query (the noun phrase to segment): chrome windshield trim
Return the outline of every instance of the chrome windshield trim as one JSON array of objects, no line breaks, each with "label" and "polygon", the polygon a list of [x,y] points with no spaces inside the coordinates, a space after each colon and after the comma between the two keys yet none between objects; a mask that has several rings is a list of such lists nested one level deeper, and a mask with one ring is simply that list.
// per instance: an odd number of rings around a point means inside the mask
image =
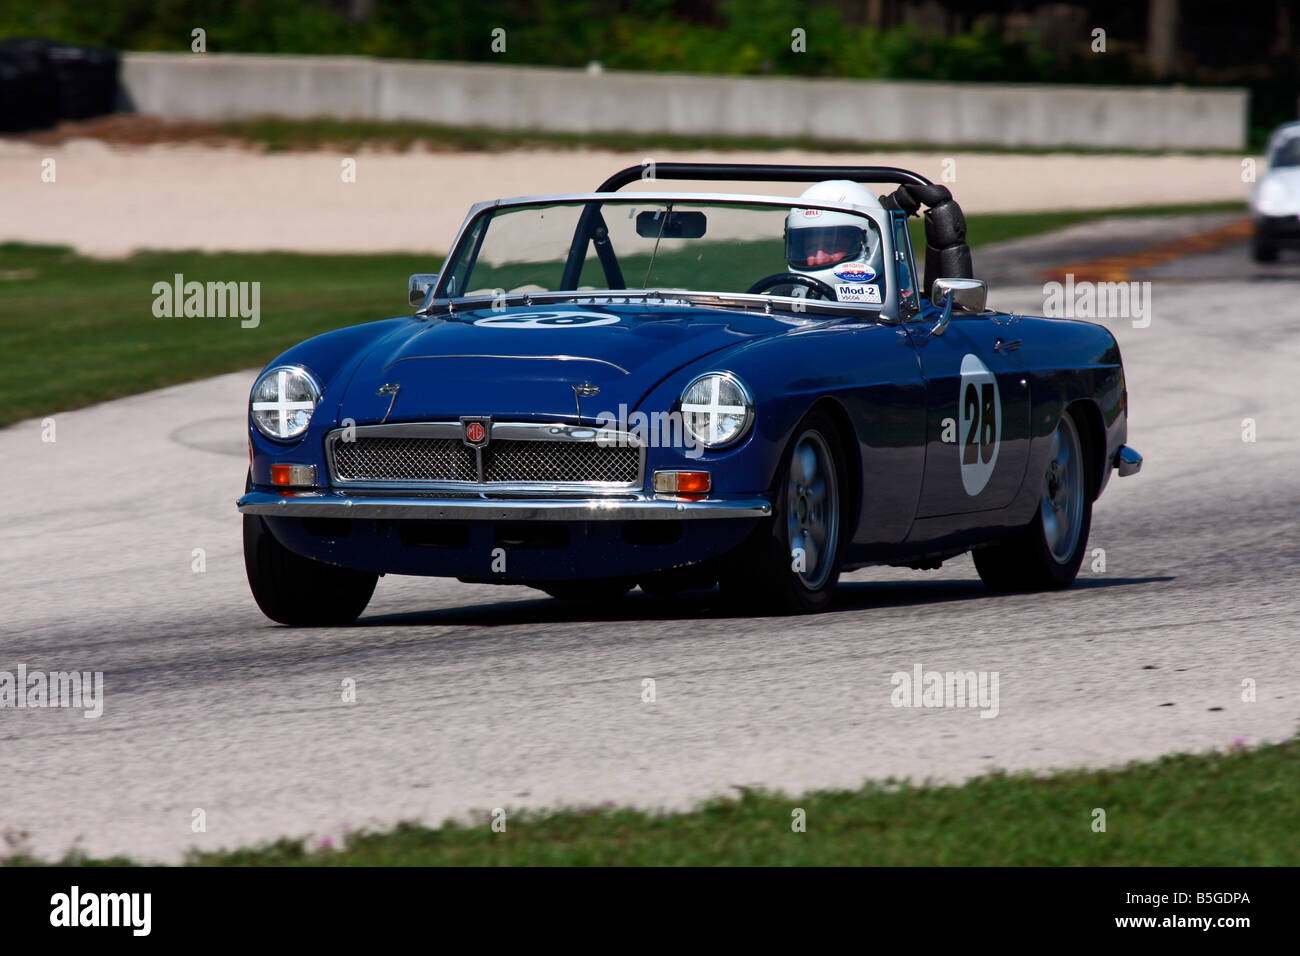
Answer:
[{"label": "chrome windshield trim", "polygon": [[756,497],[686,501],[667,496],[640,493],[619,498],[517,499],[415,497],[341,494],[333,491],[282,493],[251,491],[236,501],[240,513],[276,517],[317,517],[384,520],[614,521],[684,519],[764,518],[772,513],[768,500]]},{"label": "chrome windshield trim", "polygon": [[[865,314],[885,320],[882,315],[883,306],[867,307],[863,304],[797,297],[708,291],[660,290],[581,290],[574,291],[536,292],[433,299],[419,314],[425,316],[473,311],[479,308],[542,304],[565,301],[577,304],[608,305],[630,304],[634,301],[665,305],[700,305],[719,308],[752,307],[770,314],[774,306],[801,317],[809,313],[823,313],[829,317],[861,317]],[[795,322],[802,324],[812,320],[805,318],[794,318]],[[792,321],[787,316],[772,316],[783,321]]]},{"label": "chrome windshield trim", "polygon": [[798,195],[748,194],[682,190],[670,191],[647,191],[546,194],[504,198],[478,204],[473,209],[479,213],[488,208],[495,209],[548,204],[599,202],[605,204],[635,204],[641,202],[705,202],[744,205],[793,206],[848,212],[875,218],[867,207],[854,204],[801,199]]}]

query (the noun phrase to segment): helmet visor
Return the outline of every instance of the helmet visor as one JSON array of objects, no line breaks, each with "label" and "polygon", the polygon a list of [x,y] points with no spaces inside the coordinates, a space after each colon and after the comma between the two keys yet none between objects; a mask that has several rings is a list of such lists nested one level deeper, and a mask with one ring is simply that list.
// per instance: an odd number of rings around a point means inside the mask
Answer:
[{"label": "helmet visor", "polygon": [[786,230],[786,260],[792,271],[800,271],[829,267],[842,262],[855,260],[861,257],[866,244],[866,230],[860,227],[848,225],[792,228]]}]

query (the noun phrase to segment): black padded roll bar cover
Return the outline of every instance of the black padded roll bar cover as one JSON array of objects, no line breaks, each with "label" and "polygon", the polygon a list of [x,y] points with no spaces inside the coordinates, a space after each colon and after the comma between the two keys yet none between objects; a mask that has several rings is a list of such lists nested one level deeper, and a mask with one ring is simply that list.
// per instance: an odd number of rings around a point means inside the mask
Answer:
[{"label": "black padded roll bar cover", "polygon": [[907,185],[908,192],[926,206],[933,207],[952,199],[951,191],[946,187],[936,184],[926,184],[922,185]]},{"label": "black padded roll bar cover", "polygon": [[893,193],[879,198],[883,207],[903,210],[908,215],[915,215],[922,205],[928,207],[924,213],[927,246],[926,250],[924,295],[928,296],[936,277],[974,278],[970,249],[966,242],[967,227],[964,215],[946,187],[935,184],[903,184]]},{"label": "black padded roll bar cover", "polygon": [[901,210],[908,217],[915,215],[920,207],[920,203],[901,187],[893,193],[878,196],[883,208],[887,210]]},{"label": "black padded roll bar cover", "polygon": [[966,222],[962,211],[957,203],[950,198],[927,210],[925,214],[927,241],[941,248],[966,242]]},{"label": "black padded roll bar cover", "polygon": [[961,243],[942,249],[937,249],[927,243],[925,267],[925,286],[922,294],[928,298],[936,278],[974,278],[973,266],[970,248],[967,244]]},{"label": "black padded roll bar cover", "polygon": [[960,209],[954,201],[949,199],[933,209],[927,210],[925,214],[927,248],[924,291],[927,296],[937,278],[943,277],[960,278],[975,278],[970,248],[965,239],[965,221]]}]

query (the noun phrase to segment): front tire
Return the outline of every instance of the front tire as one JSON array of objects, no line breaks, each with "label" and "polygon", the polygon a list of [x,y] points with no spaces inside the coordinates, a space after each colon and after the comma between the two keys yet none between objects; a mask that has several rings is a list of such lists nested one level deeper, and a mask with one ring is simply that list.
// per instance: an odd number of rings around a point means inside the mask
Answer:
[{"label": "front tire", "polygon": [[243,515],[243,537],[246,572],[252,593],[259,607],[269,619],[291,626],[340,626],[352,623],[364,610],[374,591],[378,577],[376,573],[353,570],[323,563],[296,554],[279,543],[259,515]]},{"label": "front tire", "polygon": [[778,613],[804,613],[821,611],[829,604],[839,577],[842,549],[846,470],[835,424],[826,414],[812,413],[799,426],[781,467],[773,503],[773,518],[764,524],[724,563],[723,592],[738,601],[766,605]]},{"label": "front tire", "polygon": [[1255,235],[1252,240],[1252,257],[1255,262],[1262,263],[1271,263],[1277,261],[1279,254],[1279,250],[1276,244]]},{"label": "front tire", "polygon": [[977,549],[972,555],[982,581],[992,590],[1002,592],[1045,590],[1066,588],[1075,580],[1086,550],[1091,521],[1092,499],[1087,478],[1088,466],[1077,423],[1068,411],[1062,417],[1053,436],[1038,509],[1030,523],[1018,533],[998,545]]}]

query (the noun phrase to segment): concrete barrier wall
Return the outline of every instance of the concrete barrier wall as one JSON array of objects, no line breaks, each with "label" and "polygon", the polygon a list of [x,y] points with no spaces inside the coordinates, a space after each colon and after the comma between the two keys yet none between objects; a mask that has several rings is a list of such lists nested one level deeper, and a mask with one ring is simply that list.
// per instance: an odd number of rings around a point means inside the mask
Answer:
[{"label": "concrete barrier wall", "polygon": [[616,132],[824,139],[877,144],[908,144],[1167,149],[1243,149],[1246,141],[1248,93],[1237,89],[971,84],[663,74],[335,57],[130,53],[123,55],[122,82],[128,101],[140,112],[175,118],[221,120],[267,115],[287,117],[417,121],[445,125],[577,133]]}]

